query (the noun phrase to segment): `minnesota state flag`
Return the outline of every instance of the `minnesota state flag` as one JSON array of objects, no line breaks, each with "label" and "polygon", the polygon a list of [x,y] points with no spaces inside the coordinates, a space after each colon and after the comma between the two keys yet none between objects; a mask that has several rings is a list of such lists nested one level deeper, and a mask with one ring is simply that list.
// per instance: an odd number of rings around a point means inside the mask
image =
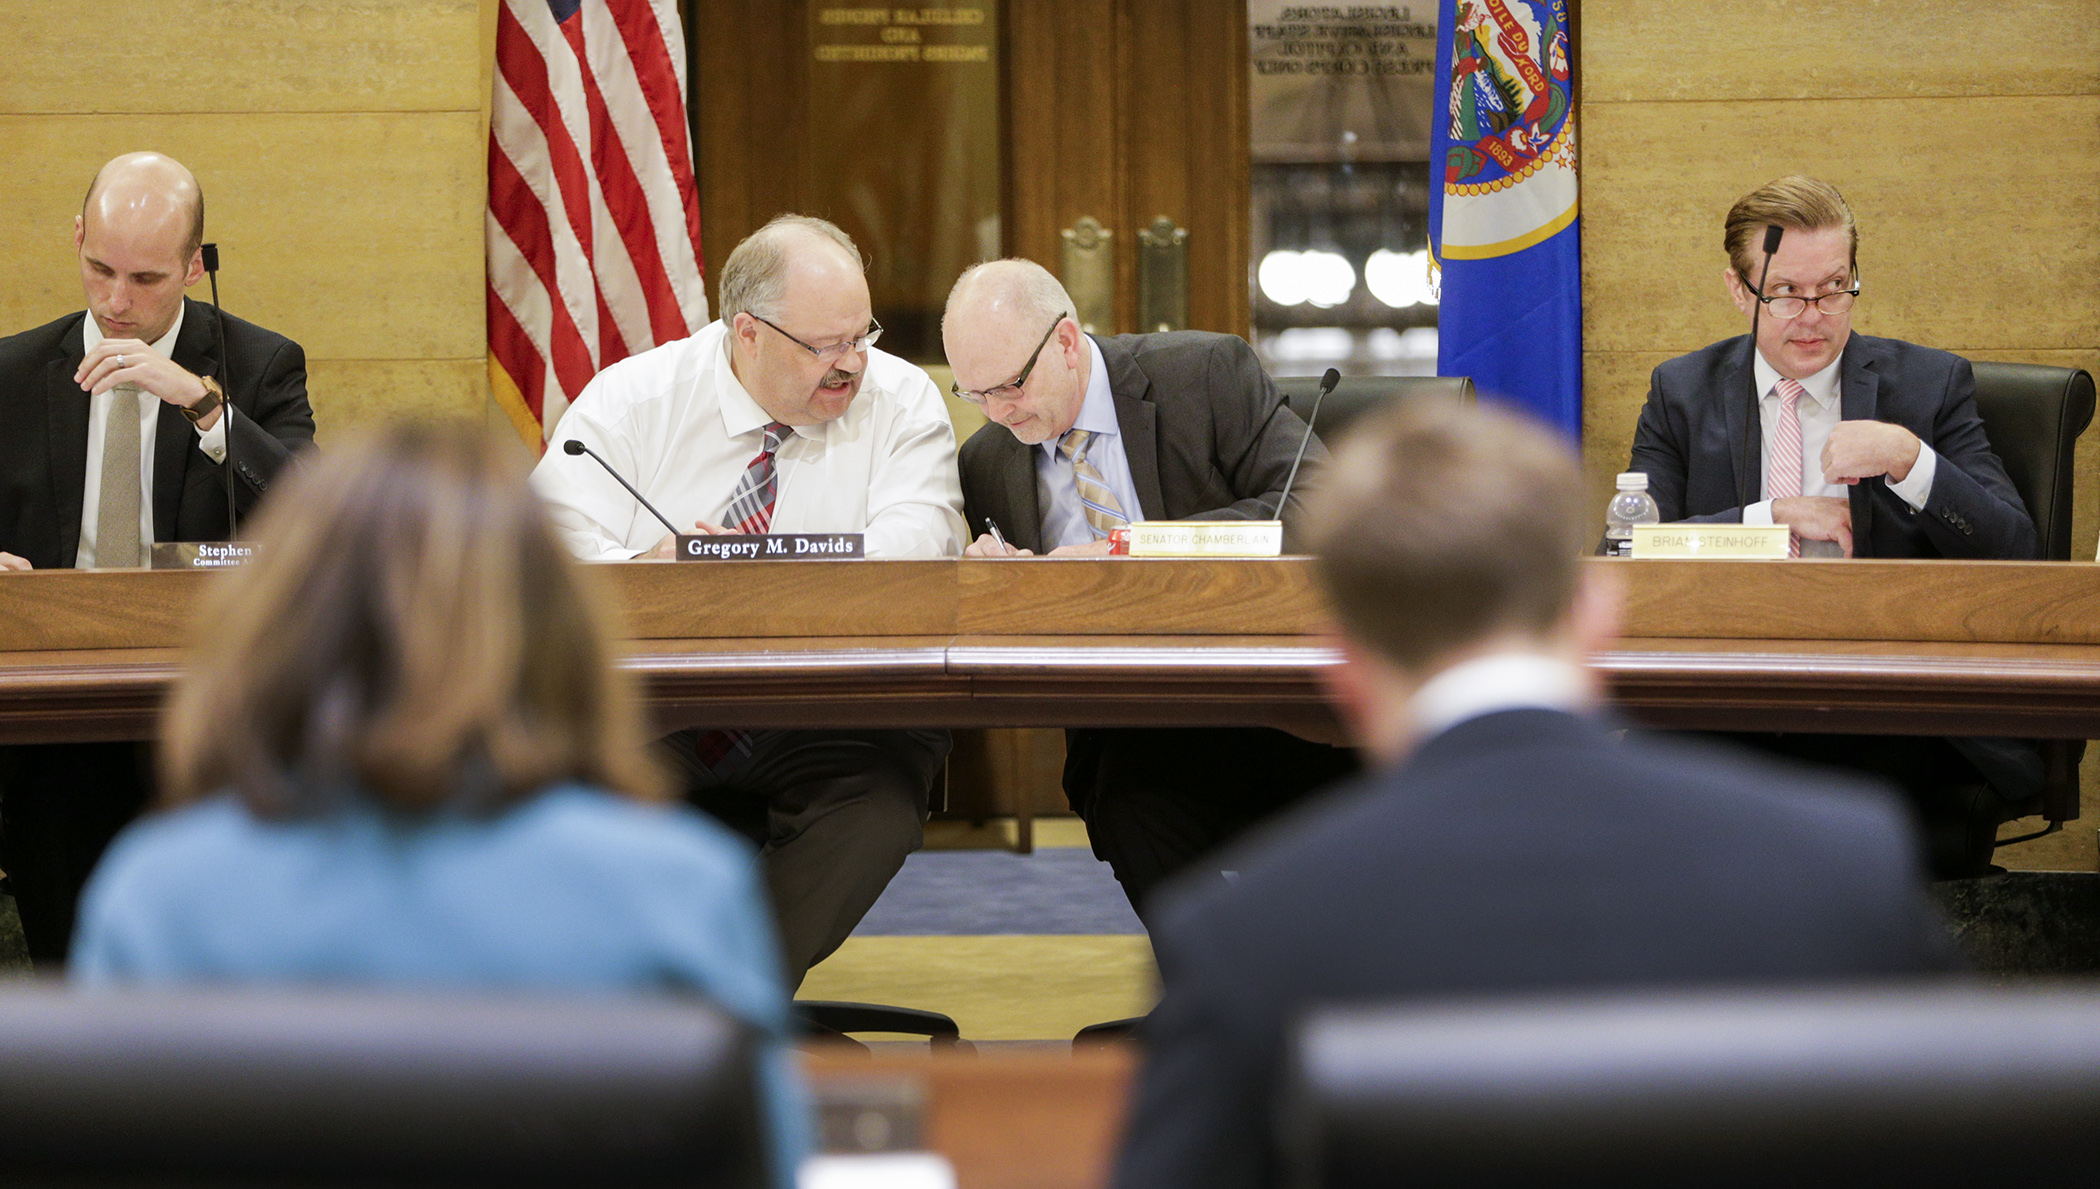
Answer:
[{"label": "minnesota state flag", "polygon": [[1564,0],[1441,0],[1437,71],[1441,101],[1433,121],[1429,248],[1441,271],[1439,374],[1472,376],[1481,392],[1523,408],[1579,438],[1581,427],[1581,306],[1576,140]]}]

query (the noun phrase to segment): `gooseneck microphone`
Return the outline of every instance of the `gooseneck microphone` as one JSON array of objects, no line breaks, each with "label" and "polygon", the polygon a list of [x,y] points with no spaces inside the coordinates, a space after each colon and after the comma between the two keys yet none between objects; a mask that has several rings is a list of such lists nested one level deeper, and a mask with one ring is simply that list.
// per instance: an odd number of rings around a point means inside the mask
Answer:
[{"label": "gooseneck microphone", "polygon": [[1340,378],[1339,369],[1329,368],[1322,377],[1311,412],[1307,418],[1306,430],[1276,505],[1275,513],[1279,519],[1307,448],[1313,437],[1313,426],[1325,397],[1336,387]]},{"label": "gooseneck microphone", "polygon": [[238,519],[233,425],[232,384],[216,275],[219,265],[219,255],[216,243],[204,243],[200,247],[203,266],[210,279],[218,356],[217,378],[222,389],[220,416],[223,427],[223,461],[221,465],[225,480],[228,522],[227,538],[230,542],[238,536]]},{"label": "gooseneck microphone", "polygon": [[[1763,259],[1756,288],[1753,294],[1753,310],[1750,334],[1753,360],[1749,369],[1750,387],[1747,425],[1754,427],[1759,423],[1761,394],[1758,387],[1754,362],[1758,350],[1758,333],[1763,306],[1763,290],[1771,261],[1783,238],[1783,228],[1776,224],[1767,224],[1763,240]],[[1761,451],[1761,439],[1757,433],[1747,433],[1745,437],[1743,465],[1737,473],[1750,483],[1750,476],[1762,474],[1763,468],[1759,459],[1752,456],[1752,451]],[[1751,502],[1746,493],[1751,489],[1738,486],[1744,504]]]},{"label": "gooseneck microphone", "polygon": [[563,451],[570,456],[588,454],[631,494],[636,500],[668,529],[675,538],[681,532],[630,483],[600,455],[580,440],[568,439],[563,442]]}]

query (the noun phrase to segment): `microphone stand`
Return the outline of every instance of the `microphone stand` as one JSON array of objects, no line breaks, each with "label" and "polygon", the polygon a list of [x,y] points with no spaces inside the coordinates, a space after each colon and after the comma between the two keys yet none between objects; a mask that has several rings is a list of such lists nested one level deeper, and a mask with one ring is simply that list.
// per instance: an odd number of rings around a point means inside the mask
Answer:
[{"label": "microphone stand", "polygon": [[1276,505],[1276,515],[1279,521],[1304,455],[1313,435],[1313,427],[1323,400],[1339,382],[1340,374],[1337,368],[1329,368],[1322,377],[1313,407],[1307,418],[1306,430]]},{"label": "microphone stand", "polygon": [[233,392],[216,276],[219,265],[218,247],[214,242],[201,245],[203,265],[210,280],[218,356],[218,379],[223,391],[220,414],[223,430],[223,459],[221,465],[225,480],[228,521],[227,538],[229,542],[237,538],[238,528],[233,423]]},{"label": "microphone stand", "polygon": [[1757,337],[1763,306],[1763,289],[1772,259],[1783,237],[1783,228],[1775,224],[1767,224],[1763,244],[1763,260],[1756,289],[1753,293],[1753,310],[1750,337],[1753,356],[1750,369],[1749,414],[1746,424],[1742,473],[1747,481],[1739,491],[1739,501],[1745,506],[1752,501],[1748,499],[1749,485],[1762,468],[1751,462],[1752,444],[1756,442],[1758,458],[1762,461],[1761,434],[1751,430],[1759,425],[1761,393],[1758,389],[1755,366],[1759,350]]}]

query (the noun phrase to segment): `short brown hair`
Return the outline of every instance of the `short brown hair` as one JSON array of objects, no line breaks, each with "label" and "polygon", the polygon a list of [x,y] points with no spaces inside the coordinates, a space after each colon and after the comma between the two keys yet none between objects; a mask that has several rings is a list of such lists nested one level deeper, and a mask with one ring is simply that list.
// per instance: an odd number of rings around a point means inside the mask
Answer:
[{"label": "short brown hair", "polygon": [[447,807],[487,813],[570,779],[649,799],[661,795],[662,779],[644,756],[640,725],[626,682],[612,667],[610,620],[595,584],[562,547],[518,460],[477,426],[432,424],[397,427],[334,451],[282,483],[257,523],[258,559],[219,580],[202,607],[197,645],[165,715],[161,766],[165,801],[174,805],[227,789],[266,818],[320,813],[357,794],[410,814]]},{"label": "short brown hair", "polygon": [[1756,263],[1761,254],[1763,229],[1772,224],[1789,230],[1812,231],[1843,227],[1849,234],[1851,273],[1858,276],[1858,227],[1848,204],[1835,186],[1820,180],[1791,174],[1764,185],[1739,199],[1728,213],[1724,225],[1724,247],[1736,271],[1748,287],[1756,288]]},{"label": "short brown hair", "polygon": [[1508,630],[1546,635],[1570,612],[1585,536],[1581,469],[1569,445],[1549,429],[1507,410],[1417,398],[1370,417],[1343,438],[1309,502],[1308,517],[1318,573],[1345,632],[1394,662],[1419,673],[1457,650]]}]

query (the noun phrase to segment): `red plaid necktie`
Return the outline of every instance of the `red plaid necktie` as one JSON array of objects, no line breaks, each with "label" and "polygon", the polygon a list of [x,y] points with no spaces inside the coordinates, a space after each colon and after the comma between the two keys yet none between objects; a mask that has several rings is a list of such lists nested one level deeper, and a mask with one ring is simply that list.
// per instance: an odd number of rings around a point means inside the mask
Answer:
[{"label": "red plaid necktie", "polygon": [[[761,451],[748,465],[730,502],[725,522],[732,532],[744,534],[762,534],[767,532],[773,515],[777,491],[775,455],[792,428],[784,423],[774,422],[765,426]],[[725,778],[743,765],[751,756],[750,731],[710,730],[699,734],[694,745],[699,760],[718,776]]]},{"label": "red plaid necktie", "polygon": [[[1771,500],[1796,497],[1802,493],[1804,464],[1802,440],[1797,401],[1806,394],[1801,385],[1792,379],[1782,378],[1777,386],[1780,397],[1780,411],[1773,437],[1772,455],[1768,462],[1766,497]],[[1789,557],[1800,557],[1801,541],[1799,534],[1789,533]]]}]

